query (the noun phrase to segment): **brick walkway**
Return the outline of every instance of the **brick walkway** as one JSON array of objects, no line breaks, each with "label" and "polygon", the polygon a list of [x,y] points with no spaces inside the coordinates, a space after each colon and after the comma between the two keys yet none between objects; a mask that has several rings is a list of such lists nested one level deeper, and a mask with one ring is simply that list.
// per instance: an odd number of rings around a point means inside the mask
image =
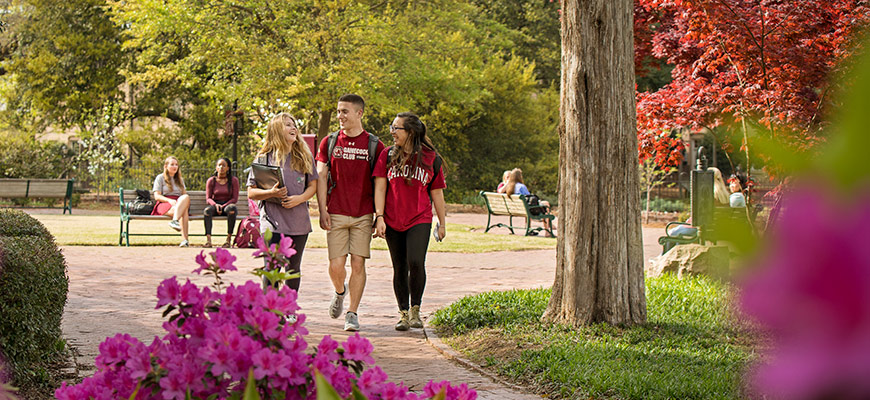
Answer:
[{"label": "brick walkway", "polygon": [[[181,280],[190,279],[199,285],[209,285],[211,280],[190,273],[195,267],[194,257],[203,249],[166,247],[86,247],[71,246],[62,248],[68,264],[70,288],[62,325],[64,336],[78,350],[77,365],[91,369],[101,341],[116,333],[128,333],[147,343],[162,333],[160,312],[154,310],[156,287],[163,279],[175,275]],[[419,330],[399,332],[393,329],[397,314],[391,283],[392,271],[388,251],[375,251],[367,264],[368,280],[360,311],[361,333],[373,342],[376,363],[396,382],[402,381],[413,390],[420,391],[430,379],[466,383],[477,390],[481,399],[539,399],[486,377],[444,355],[445,347],[432,337],[427,341],[426,332]],[[553,283],[556,256],[554,250],[486,253],[482,254],[430,253],[427,259],[427,284],[422,310],[425,315],[466,295],[494,290],[545,287]],[[326,271],[327,257],[325,249],[307,249],[304,255],[299,303],[307,317],[306,326],[311,332],[308,341],[311,346],[328,334],[340,342],[348,336],[343,330],[343,319],[331,320],[326,313],[332,292]],[[248,273],[258,265],[250,249],[233,249],[239,271],[226,274],[227,281],[238,284],[254,277]],[[451,222],[477,224],[481,215],[458,215],[449,217]],[[659,230],[645,230],[645,242],[649,244]],[[647,246],[645,260],[655,253],[655,246]],[[86,375],[93,371],[81,370]]]}]

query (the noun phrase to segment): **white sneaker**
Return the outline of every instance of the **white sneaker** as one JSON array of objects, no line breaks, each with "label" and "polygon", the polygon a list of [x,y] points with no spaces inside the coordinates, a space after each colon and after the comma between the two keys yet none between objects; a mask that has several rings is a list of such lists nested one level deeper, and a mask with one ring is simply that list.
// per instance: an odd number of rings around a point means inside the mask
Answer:
[{"label": "white sneaker", "polygon": [[331,318],[336,319],[340,316],[343,310],[343,300],[347,293],[347,286],[345,283],[343,294],[334,293],[332,300],[329,307],[328,313]]},{"label": "white sneaker", "polygon": [[187,240],[182,240],[182,241],[179,245],[179,247],[189,247],[189,241]]},{"label": "white sneaker", "polygon": [[179,222],[176,220],[172,220],[169,222],[169,226],[175,230],[177,231],[181,231],[181,227]]},{"label": "white sneaker", "polygon": [[359,322],[358,315],[356,312],[348,311],[346,314],[344,331],[358,331],[360,327]]}]

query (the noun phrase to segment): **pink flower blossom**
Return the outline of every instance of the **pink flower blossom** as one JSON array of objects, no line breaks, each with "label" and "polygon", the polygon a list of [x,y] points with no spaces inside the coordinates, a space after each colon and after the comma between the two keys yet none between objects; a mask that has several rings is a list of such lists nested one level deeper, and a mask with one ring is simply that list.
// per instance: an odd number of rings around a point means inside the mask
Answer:
[{"label": "pink flower blossom", "polygon": [[199,274],[204,270],[208,270],[211,266],[205,259],[204,251],[203,249],[195,258],[196,263],[200,266],[200,267],[192,271],[192,273]]},{"label": "pink flower blossom", "polygon": [[257,379],[262,379],[267,376],[279,375],[288,376],[290,375],[289,371],[287,367],[289,364],[289,359],[286,361],[284,356],[273,352],[268,348],[264,348],[252,356],[251,359],[254,365],[254,377]]},{"label": "pink flower blossom", "polygon": [[[312,371],[319,371],[342,397],[348,397],[355,384],[373,399],[419,399],[404,386],[386,382],[388,376],[379,368],[372,368],[357,378],[348,366],[360,362],[373,363],[371,342],[357,334],[340,344],[328,336],[324,337],[313,354],[307,354],[305,314],[298,314],[295,324],[288,323],[288,316],[299,310],[296,291],[285,287],[264,292],[259,283],[250,281],[241,286],[230,285],[224,294],[198,287],[188,280],[182,285],[174,277],[161,282],[157,289],[158,307],[168,306],[176,308],[170,320],[164,322],[165,336],[156,337],[148,347],[128,334],[118,334],[100,343],[100,352],[95,361],[97,371],[77,385],[62,384],[55,394],[58,399],[108,399],[130,398],[137,385],[141,386],[136,398],[140,400],[197,398],[238,398],[252,368],[258,386],[274,393],[285,393],[288,399],[312,398],[316,394]],[[216,264],[208,263],[204,252],[195,258],[201,270],[232,267],[235,257],[225,250],[219,250],[211,254]],[[284,238],[268,252],[282,254],[281,259],[292,254],[292,240]],[[474,397],[462,397],[462,387],[450,389],[455,399],[470,399]]]},{"label": "pink flower blossom", "polygon": [[840,398],[866,398],[870,395],[870,308],[870,196],[862,196],[856,201],[849,203],[838,201],[815,190],[796,191],[788,200],[781,219],[775,227],[771,242],[762,257],[757,274],[745,281],[741,301],[742,309],[772,331],[776,343],[763,359],[770,361],[758,367],[754,374],[754,384],[757,389],[774,397],[797,399],[816,399],[835,395]]},{"label": "pink flower blossom", "polygon": [[322,339],[317,348],[317,354],[324,357],[329,361],[334,361],[339,359],[339,355],[335,351],[339,348],[339,343],[333,339],[332,339],[330,335],[325,335]]},{"label": "pink flower blossom", "polygon": [[293,243],[292,239],[288,236],[282,235],[281,239],[278,246],[278,252],[288,258],[296,254],[296,250],[292,248]]},{"label": "pink flower blossom", "polygon": [[345,351],[344,353],[344,357],[349,360],[354,360],[374,364],[374,360],[370,355],[373,350],[373,347],[369,341],[357,333],[353,336],[349,336],[346,342],[342,342],[342,346]]},{"label": "pink flower blossom", "polygon": [[215,252],[211,253],[213,255],[215,262],[219,268],[225,271],[236,271],[237,269],[233,264],[236,260],[236,256],[232,255],[228,250],[221,248],[217,248]]},{"label": "pink flower blossom", "polygon": [[158,302],[155,308],[159,309],[165,305],[177,305],[180,299],[180,286],[176,280],[176,276],[166,279],[160,283],[157,289],[157,294]]},{"label": "pink flower blossom", "polygon": [[[252,256],[256,258],[262,256],[263,256],[270,252],[270,247],[266,245],[265,241],[262,237],[258,238],[256,243],[258,249],[253,252]],[[274,245],[272,245],[272,248],[274,248]]]}]

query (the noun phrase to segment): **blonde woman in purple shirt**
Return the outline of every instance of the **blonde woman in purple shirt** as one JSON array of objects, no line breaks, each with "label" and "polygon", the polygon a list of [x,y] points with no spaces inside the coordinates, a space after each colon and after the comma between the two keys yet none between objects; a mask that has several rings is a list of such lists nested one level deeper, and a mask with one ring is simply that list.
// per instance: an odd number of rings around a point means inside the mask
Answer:
[{"label": "blonde woman in purple shirt", "polygon": [[232,239],[236,221],[238,196],[240,188],[239,181],[232,173],[230,160],[226,158],[222,158],[217,161],[215,169],[215,174],[207,180],[206,187],[206,201],[208,206],[203,210],[205,230],[207,240],[204,247],[211,247],[212,220],[214,216],[227,216],[228,231],[226,240],[221,247],[227,248],[232,247]]},{"label": "blonde woman in purple shirt", "polygon": [[[254,159],[259,163],[281,167],[285,187],[258,187],[252,171],[248,174],[247,191],[249,199],[258,201],[273,198],[280,199],[280,203],[263,201],[260,211],[260,228],[263,233],[267,228],[273,232],[270,244],[277,244],[282,236],[291,238],[296,254],[290,257],[286,272],[293,273],[300,272],[302,256],[311,228],[308,200],[315,195],[317,175],[312,154],[299,131],[294,118],[286,113],[280,113],[269,122],[264,143]],[[298,292],[301,279],[295,278],[284,283]]]}]

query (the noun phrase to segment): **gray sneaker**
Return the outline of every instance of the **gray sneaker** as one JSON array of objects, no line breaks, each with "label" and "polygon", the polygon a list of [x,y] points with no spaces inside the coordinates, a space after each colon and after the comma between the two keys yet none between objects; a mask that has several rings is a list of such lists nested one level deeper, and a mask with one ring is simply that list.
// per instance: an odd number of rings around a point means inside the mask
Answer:
[{"label": "gray sneaker", "polygon": [[177,231],[181,231],[182,227],[181,229],[180,223],[176,220],[172,220],[169,222],[169,226],[172,228]]},{"label": "gray sneaker", "polygon": [[348,311],[345,318],[345,324],[344,331],[358,331],[360,327],[359,322],[358,315],[356,312]]},{"label": "gray sneaker", "polygon": [[347,286],[345,283],[343,294],[334,293],[332,300],[330,304],[328,312],[331,318],[336,319],[340,316],[343,310],[343,300],[347,293]]}]

